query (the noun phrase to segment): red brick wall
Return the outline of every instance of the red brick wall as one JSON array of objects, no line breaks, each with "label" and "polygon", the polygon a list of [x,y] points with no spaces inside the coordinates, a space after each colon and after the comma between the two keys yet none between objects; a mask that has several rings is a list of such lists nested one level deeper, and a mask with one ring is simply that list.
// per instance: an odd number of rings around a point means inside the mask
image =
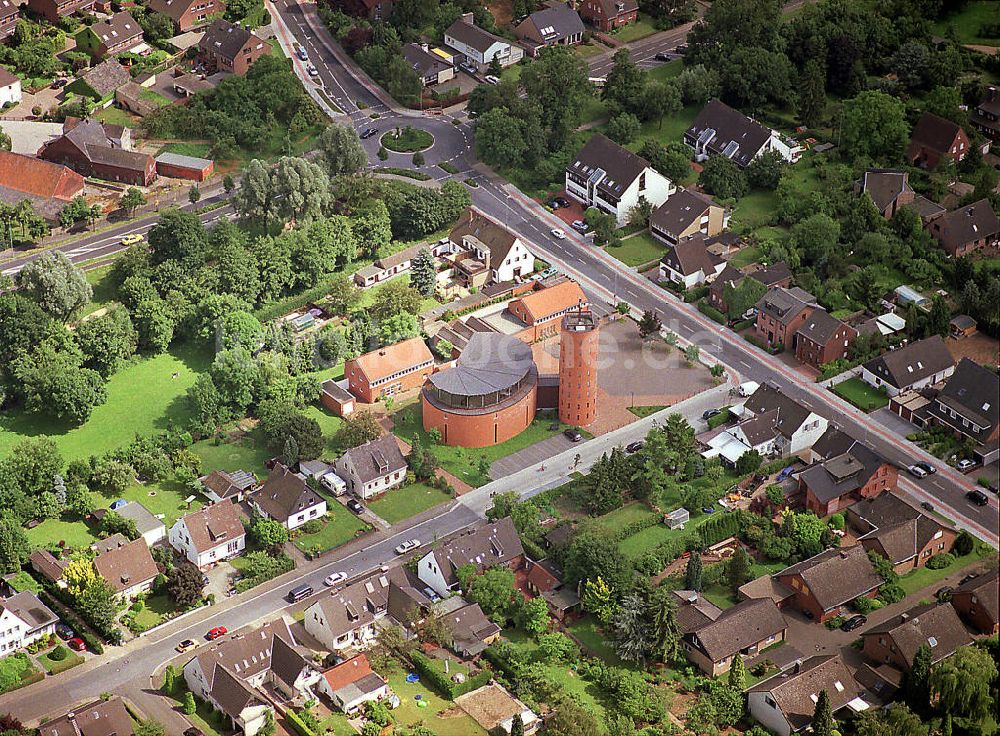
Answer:
[{"label": "red brick wall", "polygon": [[985,611],[982,600],[972,601],[973,593],[966,591],[956,591],[952,596],[952,604],[961,617],[981,634],[994,635],[1000,632],[1000,625]]},{"label": "red brick wall", "polygon": [[421,387],[426,379],[433,371],[433,365],[421,370],[406,374],[393,381],[373,387],[369,384],[367,376],[358,366],[357,361],[352,359],[345,364],[345,374],[349,382],[349,391],[364,403],[373,403],[381,397],[386,389],[394,385],[398,385],[396,393]]},{"label": "red brick wall", "polygon": [[[803,335],[798,336],[796,347],[796,358],[801,362],[818,368],[822,365],[847,356],[850,344],[858,334],[854,328],[843,325],[827,343],[822,344]],[[844,346],[845,339],[848,343],[848,347]]]},{"label": "red brick wall", "polygon": [[156,162],[156,170],[159,175],[168,177],[177,178],[201,182],[210,176],[214,169],[214,162],[210,163],[207,167],[201,170],[162,162]]},{"label": "red brick wall", "polygon": [[[225,11],[226,7],[224,0],[197,0],[188,10],[184,12],[177,23],[175,24],[180,32],[185,32],[194,28],[202,26],[206,24],[208,16],[221,14]],[[206,7],[197,7],[205,4]]]},{"label": "red brick wall", "polygon": [[[757,337],[762,343],[771,345],[782,344],[786,350],[791,348],[791,339],[813,311],[813,307],[807,307],[788,321],[784,323],[763,312],[758,313],[755,329]],[[773,335],[772,339],[767,339],[770,331]]]},{"label": "red brick wall", "polygon": [[67,2],[60,3],[55,0],[28,0],[27,4],[29,8],[42,15],[48,20],[53,23],[58,22],[61,17],[71,14],[79,10],[89,10],[94,5],[94,0],[71,0]]},{"label": "red brick wall", "polygon": [[599,343],[599,331],[595,329],[581,332],[561,331],[560,348],[559,419],[564,423],[577,426],[589,426],[596,419],[597,379],[597,370]]},{"label": "red brick wall", "polygon": [[450,446],[471,447],[488,447],[515,437],[527,428],[535,418],[537,397],[537,387],[533,387],[521,400],[499,411],[474,415],[451,413],[432,404],[422,396],[422,412],[423,426],[426,431],[436,428],[441,434],[443,443]]}]

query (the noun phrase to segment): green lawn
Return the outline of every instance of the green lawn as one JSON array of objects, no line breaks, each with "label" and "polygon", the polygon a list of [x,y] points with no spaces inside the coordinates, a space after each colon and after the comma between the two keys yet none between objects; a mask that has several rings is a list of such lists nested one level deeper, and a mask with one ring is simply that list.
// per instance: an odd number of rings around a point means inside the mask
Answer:
[{"label": "green lawn", "polygon": [[111,277],[112,264],[95,268],[85,271],[86,278],[93,290],[92,300],[84,310],[86,314],[90,314],[116,301],[115,289]]},{"label": "green lawn", "polygon": [[54,648],[43,654],[38,657],[38,661],[49,674],[53,674],[54,668],[56,673],[64,671],[83,663],[84,659],[83,657],[60,644],[59,646],[67,653],[65,658],[61,660],[52,659],[49,654],[56,649]]},{"label": "green lawn", "polygon": [[627,265],[637,267],[659,260],[666,251],[666,247],[658,241],[647,231],[640,232],[623,240],[621,246],[605,247],[606,252]]},{"label": "green lawn", "polygon": [[[398,670],[388,674],[387,679],[391,688],[400,699],[401,705],[392,712],[393,717],[399,726],[410,727],[422,724],[430,727],[437,736],[485,736],[486,732],[468,716],[459,710],[444,716],[441,714],[454,708],[454,702],[445,699],[422,682],[406,683],[404,672]],[[417,706],[416,695],[421,695],[420,700],[428,703],[427,707],[421,708]]]},{"label": "green lawn", "polygon": [[304,551],[322,552],[339,546],[355,538],[358,532],[367,529],[368,525],[338,502],[328,500],[328,515],[323,529],[313,534],[301,534],[294,539],[295,546]]},{"label": "green lawn", "polygon": [[218,442],[213,438],[200,441],[191,446],[191,450],[202,459],[202,472],[207,473],[215,469],[230,472],[242,469],[255,474],[273,454],[267,448],[262,438],[256,432],[245,436],[234,442],[223,441]]},{"label": "green lawn", "polygon": [[684,68],[684,63],[683,59],[676,59],[676,60],[660,65],[648,71],[648,78],[652,81],[663,81],[669,79],[675,78],[683,72]]},{"label": "green lawn", "polygon": [[748,246],[743,248],[729,260],[729,264],[736,268],[742,268],[758,261],[762,254],[761,249],[756,246]]},{"label": "green lawn", "polygon": [[138,359],[111,377],[107,383],[108,402],[96,408],[88,421],[80,426],[70,428],[64,422],[40,415],[21,413],[0,417],[0,456],[6,455],[15,444],[27,437],[46,435],[53,439],[66,461],[85,458],[119,448],[131,441],[135,434],[150,435],[173,426],[185,426],[190,415],[183,396],[200,372],[208,367],[208,356],[206,350],[177,347],[167,353],[146,359]]},{"label": "green lawn", "polygon": [[95,118],[106,124],[119,125],[130,128],[136,127],[136,122],[137,118],[125,111],[114,106],[110,106],[101,110],[94,115]]},{"label": "green lawn", "polygon": [[0,694],[19,688],[23,681],[38,671],[27,655],[23,651],[0,659]]},{"label": "green lawn", "polygon": [[648,519],[657,515],[647,505],[637,502],[633,502],[599,517],[594,521],[609,532],[618,533],[631,524]]},{"label": "green lawn", "polygon": [[397,489],[390,490],[379,499],[369,504],[369,508],[376,514],[391,524],[397,523],[433,507],[451,500],[451,496],[443,491],[422,483],[414,483]]},{"label": "green lawn", "polygon": [[[374,303],[376,294],[390,281],[386,281],[379,285],[362,291],[356,309],[361,310],[370,308]],[[422,313],[439,305],[439,302],[435,299],[428,297],[421,300],[418,313]],[[394,243],[389,252],[382,255],[389,255],[415,243]],[[409,284],[409,274],[407,273],[390,280]],[[436,238],[433,234],[427,237],[426,242],[430,242]]]},{"label": "green lawn", "polygon": [[614,39],[622,43],[629,43],[649,36],[657,32],[651,18],[642,13],[640,13],[637,21],[617,30],[610,34]]},{"label": "green lawn", "polygon": [[659,405],[658,405],[652,405],[648,406],[635,406],[629,407],[629,411],[639,418],[644,418],[656,413],[668,407]]},{"label": "green lawn", "polygon": [[717,583],[706,586],[701,593],[709,602],[724,610],[735,605],[735,602],[729,588],[721,583]]},{"label": "green lawn", "polygon": [[381,139],[381,145],[388,150],[400,153],[411,153],[425,150],[433,145],[434,139],[430,133],[417,128],[405,127],[398,134],[394,131],[390,131],[384,134]]},{"label": "green lawn", "polygon": [[573,47],[575,53],[582,58],[586,59],[611,50],[609,48],[593,40],[591,43],[584,43],[578,44]]},{"label": "green lawn", "polygon": [[599,622],[588,613],[568,626],[569,631],[578,639],[591,654],[614,666],[626,666],[613,649],[607,644],[601,631]]},{"label": "green lawn", "polygon": [[346,715],[339,713],[334,713],[319,722],[321,729],[325,729],[325,733],[335,736],[356,736],[357,732],[351,725]]},{"label": "green lawn", "polygon": [[183,502],[190,494],[186,488],[175,481],[169,480],[161,483],[144,485],[136,484],[132,486],[119,496],[107,499],[112,501],[119,498],[140,503],[155,516],[163,515],[163,522],[168,529],[179,518],[188,512],[196,510],[203,505],[203,499],[197,498],[188,506]]},{"label": "green lawn", "polygon": [[32,548],[55,546],[64,541],[64,547],[76,549],[87,547],[98,539],[87,524],[79,517],[67,515],[59,519],[47,519],[37,526],[25,530],[28,541]]},{"label": "green lawn", "polygon": [[990,557],[994,552],[983,545],[977,545],[977,549],[965,557],[957,557],[956,562],[945,568],[936,570],[925,567],[919,568],[899,577],[899,584],[905,591],[907,595],[911,595],[963,569]]},{"label": "green lawn", "polygon": [[960,12],[946,17],[934,25],[934,31],[939,34],[944,35],[949,27],[953,27],[960,43],[995,46],[1000,45],[1000,37],[985,37],[980,34],[981,27],[986,24],[995,24],[1000,22],[1000,11],[995,0],[970,0]]},{"label": "green lawn", "polygon": [[[662,121],[650,121],[643,124],[639,135],[632,143],[627,146],[630,150],[637,151],[645,139],[651,138],[665,145],[674,142],[682,142],[684,132],[690,127],[701,108],[693,105],[684,107],[676,115],[664,117]],[[669,67],[673,70],[672,66],[668,64],[661,68]],[[668,72],[660,72],[661,75]]]},{"label": "green lawn", "polygon": [[870,412],[888,405],[889,401],[887,395],[866,383],[859,378],[855,377],[842,382],[833,387],[833,392],[865,412]]},{"label": "green lawn", "polygon": [[6,580],[8,584],[15,592],[29,591],[36,594],[40,592],[42,586],[29,574],[23,570],[21,570]]}]

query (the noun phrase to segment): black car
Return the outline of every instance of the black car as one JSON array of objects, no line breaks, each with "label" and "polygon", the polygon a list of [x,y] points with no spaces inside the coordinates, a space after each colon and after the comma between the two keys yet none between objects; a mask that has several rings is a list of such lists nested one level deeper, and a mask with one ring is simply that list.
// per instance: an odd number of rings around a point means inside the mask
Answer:
[{"label": "black car", "polygon": [[204,732],[200,729],[196,727],[192,727],[187,729],[183,732],[183,736],[205,736]]},{"label": "black car", "polygon": [[921,507],[926,510],[929,511],[934,511],[934,505],[929,502],[925,501],[921,503]]},{"label": "black car", "polygon": [[655,60],[660,61],[671,61],[673,57],[670,53],[666,52],[660,52],[655,55]]},{"label": "black car", "polygon": [[558,204],[559,207],[564,208],[570,207],[570,202],[566,198],[562,197],[555,197],[553,201]]},{"label": "black car", "polygon": [[365,510],[364,506],[356,500],[352,499],[349,499],[346,504],[347,508],[354,513],[359,515],[363,513]]},{"label": "black car", "polygon": [[571,428],[567,429],[563,432],[564,436],[572,442],[575,443],[579,442],[583,440],[583,435],[576,429]]},{"label": "black car", "polygon": [[72,628],[64,623],[58,623],[55,628],[55,632],[59,638],[65,641],[74,637],[75,633]]},{"label": "black car", "polygon": [[687,53],[688,49],[687,44],[676,46],[675,51],[676,54],[683,55]]},{"label": "black car", "polygon": [[375,127],[371,127],[364,130],[360,135],[360,139],[367,139],[377,134],[379,129]]},{"label": "black car", "polygon": [[709,419],[720,414],[722,412],[718,409],[709,409],[704,411],[702,415],[702,419],[707,421]]},{"label": "black car", "polygon": [[936,473],[937,471],[936,467],[925,461],[921,461],[914,464],[918,467],[922,469],[929,475]]},{"label": "black car", "polygon": [[640,451],[644,446],[644,442],[640,441],[636,441],[631,443],[626,446],[626,451],[631,454]]},{"label": "black car", "polygon": [[939,601],[945,601],[950,600],[953,589],[951,586],[943,586],[936,591],[935,596]]},{"label": "black car", "polygon": [[841,630],[846,631],[852,631],[866,624],[868,619],[863,615],[858,614],[851,617],[842,623]]},{"label": "black car", "polygon": [[51,89],[59,89],[67,85],[68,80],[61,78],[53,81],[51,85]]},{"label": "black car", "polygon": [[559,199],[554,199],[549,202],[549,207],[553,210],[559,209],[562,206],[558,200]]},{"label": "black car", "polygon": [[966,499],[972,503],[980,507],[988,505],[988,498],[982,491],[976,490],[972,490],[965,494]]}]

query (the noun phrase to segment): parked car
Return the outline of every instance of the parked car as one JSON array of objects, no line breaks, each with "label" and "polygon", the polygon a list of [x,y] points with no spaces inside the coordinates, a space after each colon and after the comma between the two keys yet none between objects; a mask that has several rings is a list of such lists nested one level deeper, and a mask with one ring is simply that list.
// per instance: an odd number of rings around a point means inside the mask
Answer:
[{"label": "parked car", "polygon": [[328,587],[334,586],[342,582],[347,579],[347,575],[344,571],[331,574],[324,579],[324,585]]},{"label": "parked car", "polygon": [[915,464],[908,467],[907,469],[910,474],[917,478],[925,478],[928,474],[923,468],[916,464]]},{"label": "parked car", "polygon": [[553,199],[548,203],[551,209],[554,210],[558,209],[563,206],[562,205],[559,201],[558,199]]},{"label": "parked car", "polygon": [[936,591],[935,596],[939,601],[946,601],[950,600],[954,589],[950,586],[943,586]]},{"label": "parked car", "polygon": [[86,650],[86,645],[82,638],[78,637],[73,637],[66,642],[69,648],[73,650],[78,652],[82,652]]},{"label": "parked car", "polygon": [[423,589],[423,593],[427,596],[431,603],[435,603],[440,602],[441,598],[434,589],[428,586]]},{"label": "parked car", "polygon": [[572,442],[575,443],[582,441],[583,437],[582,433],[577,430],[578,429],[570,428],[563,432],[564,436]]},{"label": "parked car", "polygon": [[317,76],[319,72],[317,68],[311,63],[306,66],[307,75],[312,76]]},{"label": "parked car", "polygon": [[687,44],[677,46],[674,50],[676,54],[683,55],[687,53],[688,49]]},{"label": "parked car", "polygon": [[466,72],[467,74],[474,75],[478,73],[478,67],[471,63],[467,62],[463,62],[458,66],[461,70]]},{"label": "parked car", "polygon": [[501,80],[497,77],[493,75],[486,75],[484,78],[486,82],[492,85],[495,85],[499,84]]},{"label": "parked car", "polygon": [[970,459],[961,459],[956,465],[956,469],[962,472],[965,472],[977,466],[977,461]]},{"label": "parked car", "polygon": [[988,497],[982,491],[976,490],[972,490],[965,494],[966,499],[972,503],[980,507],[988,505]]},{"label": "parked car", "polygon": [[564,197],[555,197],[553,201],[557,202],[560,207],[565,208],[570,207],[570,201]]},{"label": "parked car", "polygon": [[587,223],[582,220],[574,220],[571,225],[572,228],[582,234],[586,233],[589,229]]},{"label": "parked car", "polygon": [[207,632],[206,637],[209,641],[215,640],[224,636],[228,633],[228,629],[224,626],[218,626],[212,628]]},{"label": "parked car", "polygon": [[847,632],[852,631],[866,624],[867,620],[866,616],[859,614],[851,617],[842,623],[840,629]]},{"label": "parked car", "polygon": [[65,623],[59,622],[55,628],[55,632],[59,638],[65,641],[75,637],[76,635],[73,629]]},{"label": "parked car", "polygon": [[203,586],[206,586],[210,584],[210,580],[207,574],[203,574],[202,581]]},{"label": "parked car", "polygon": [[977,574],[968,574],[959,581],[959,585],[963,585],[977,577]]},{"label": "parked car", "polygon": [[644,446],[644,441],[637,441],[631,443],[626,446],[626,451],[630,454],[636,453],[641,450]]},{"label": "parked car", "polygon": [[346,504],[347,508],[354,513],[360,515],[365,511],[365,507],[355,499],[349,499]]},{"label": "parked car", "polygon": [[722,411],[719,409],[709,409],[704,411],[702,415],[702,419],[707,421],[713,417],[719,415]]},{"label": "parked car", "polygon": [[183,732],[183,736],[205,736],[204,732],[200,729],[196,727],[192,727],[187,729]]},{"label": "parked car", "polygon": [[554,228],[550,231],[551,235],[557,239],[565,239],[566,235],[565,231],[559,228]]},{"label": "parked car", "polygon": [[419,539],[412,539],[398,545],[394,550],[397,555],[405,554],[420,547],[422,543]]},{"label": "parked car", "polygon": [[715,508],[712,506],[702,506],[701,511],[705,514],[712,514],[715,512]]},{"label": "parked car", "polygon": [[296,54],[299,59],[305,62],[308,58],[308,54],[306,50],[302,47],[298,46],[296,50]]},{"label": "parked car", "polygon": [[928,511],[934,511],[934,507],[932,503],[925,501],[920,504],[922,508]]},{"label": "parked car", "polygon": [[177,652],[183,653],[195,648],[197,645],[195,641],[191,639],[185,639],[178,643],[178,644],[175,648]]},{"label": "parked car", "polygon": [[358,136],[362,139],[367,139],[377,134],[379,129],[375,127],[368,127]]},{"label": "parked car", "polygon": [[131,233],[123,236],[120,242],[123,245],[129,246],[141,243],[144,239],[143,235],[138,233]]},{"label": "parked car", "polygon": [[53,81],[51,85],[51,89],[60,89],[68,84],[68,79],[60,78]]}]

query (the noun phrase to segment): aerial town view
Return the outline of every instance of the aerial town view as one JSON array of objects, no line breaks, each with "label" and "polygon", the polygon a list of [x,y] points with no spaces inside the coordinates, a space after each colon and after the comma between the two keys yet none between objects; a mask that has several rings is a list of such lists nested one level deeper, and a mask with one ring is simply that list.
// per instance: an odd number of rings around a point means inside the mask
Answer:
[{"label": "aerial town view", "polygon": [[0,736],[1000,736],[1000,0],[0,0]]}]

